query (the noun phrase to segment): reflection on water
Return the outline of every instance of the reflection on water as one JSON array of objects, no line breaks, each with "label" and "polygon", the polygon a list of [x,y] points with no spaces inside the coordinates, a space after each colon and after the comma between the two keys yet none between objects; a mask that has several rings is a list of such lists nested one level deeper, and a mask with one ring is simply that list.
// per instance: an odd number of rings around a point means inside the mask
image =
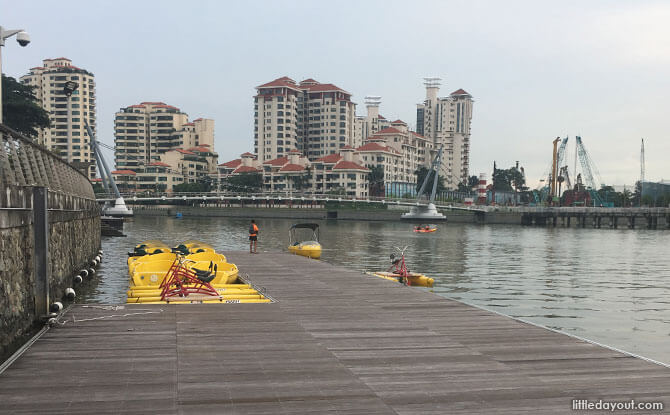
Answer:
[{"label": "reflection on water", "polygon": [[[444,224],[434,233],[413,233],[411,224],[349,221],[319,221],[323,248],[322,260],[358,270],[387,269],[392,248],[407,246],[406,257],[410,270],[423,273],[435,278],[435,293],[481,306],[665,362],[670,362],[670,272],[667,261],[670,233],[658,230],[568,229]],[[78,302],[124,302],[127,285],[126,253],[141,240],[158,239],[172,245],[188,239],[197,239],[211,244],[219,250],[248,250],[248,220],[223,218],[137,218],[125,225],[126,238],[103,238],[104,259],[96,283],[79,297]],[[279,219],[260,219],[259,250],[286,250],[289,226],[295,221]]]}]

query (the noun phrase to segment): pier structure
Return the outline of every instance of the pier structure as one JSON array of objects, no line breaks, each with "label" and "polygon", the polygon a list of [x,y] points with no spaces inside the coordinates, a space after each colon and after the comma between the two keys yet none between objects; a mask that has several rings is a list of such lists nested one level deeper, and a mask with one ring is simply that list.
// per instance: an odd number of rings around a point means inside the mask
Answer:
[{"label": "pier structure", "polygon": [[307,414],[322,413],[363,414],[550,414],[571,412],[577,402],[631,402],[670,404],[670,367],[659,363],[446,298],[419,288],[409,287],[321,261],[282,253],[225,252],[226,257],[274,302],[266,304],[108,305],[74,305],[58,318],[58,322],[0,375],[0,413],[146,413]]},{"label": "pier structure", "polygon": [[565,207],[558,208],[546,207],[535,207],[531,208],[519,208],[522,225],[529,225],[563,227],[619,228],[623,227],[633,229],[637,228],[656,229],[670,229],[670,208],[589,208],[581,207],[577,208]]}]

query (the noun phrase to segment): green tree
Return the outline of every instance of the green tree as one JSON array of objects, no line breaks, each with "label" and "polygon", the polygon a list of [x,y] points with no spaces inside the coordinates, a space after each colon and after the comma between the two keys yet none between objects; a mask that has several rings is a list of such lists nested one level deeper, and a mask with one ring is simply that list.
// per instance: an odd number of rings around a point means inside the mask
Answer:
[{"label": "green tree", "polygon": [[467,186],[471,189],[477,187],[479,183],[479,179],[478,176],[474,175],[468,178],[468,182]]},{"label": "green tree", "polygon": [[[183,183],[173,186],[173,192],[182,193],[198,193],[209,192],[212,186],[210,182],[195,182],[193,183]],[[157,186],[157,190],[161,191],[159,187],[162,185],[158,184]],[[162,191],[165,191],[164,187]]]},{"label": "green tree", "polygon": [[[425,167],[421,167],[414,172],[417,178],[417,183],[416,190],[418,193],[429,171],[429,169]],[[444,178],[438,174],[437,193],[442,192],[447,190],[444,184]],[[434,179],[434,175],[431,175],[431,179],[424,191],[432,192],[432,184]]]},{"label": "green tree", "polygon": [[12,77],[8,77],[2,74],[2,100],[3,124],[28,137],[36,137],[38,134],[37,128],[45,128],[50,126],[49,113],[39,106],[36,98],[33,92],[34,87],[22,84]]},{"label": "green tree", "polygon": [[257,193],[262,189],[263,185],[263,175],[260,173],[255,173],[249,172],[247,173],[242,173],[231,176],[227,178],[227,183],[223,183],[231,190],[239,192],[250,193]]},{"label": "green tree", "polygon": [[371,168],[368,175],[369,189],[369,195],[373,197],[385,197],[384,175],[384,171],[383,166],[377,166]]}]

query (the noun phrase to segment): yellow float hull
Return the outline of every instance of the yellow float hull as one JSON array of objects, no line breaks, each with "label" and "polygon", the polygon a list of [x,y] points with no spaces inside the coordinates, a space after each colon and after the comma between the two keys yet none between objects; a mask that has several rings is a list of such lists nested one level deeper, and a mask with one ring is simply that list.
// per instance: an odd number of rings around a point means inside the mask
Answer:
[{"label": "yellow float hull", "polygon": [[[426,276],[422,274],[414,273],[409,273],[407,283],[412,286],[433,287],[434,283],[434,279]],[[399,275],[389,272],[385,272],[382,271],[378,272],[369,272],[368,274],[381,278],[402,283],[403,283],[402,279]]]},{"label": "yellow float hull", "polygon": [[320,259],[322,249],[320,244],[316,243],[311,243],[309,244],[303,244],[293,245],[288,247],[289,252],[294,254],[312,258],[315,259]]}]

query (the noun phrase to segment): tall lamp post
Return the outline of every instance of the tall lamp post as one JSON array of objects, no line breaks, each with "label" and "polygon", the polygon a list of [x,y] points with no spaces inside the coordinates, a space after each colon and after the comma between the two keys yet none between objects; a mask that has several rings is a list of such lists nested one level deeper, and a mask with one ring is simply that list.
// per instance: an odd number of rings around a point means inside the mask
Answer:
[{"label": "tall lamp post", "polygon": [[[7,30],[0,26],[0,75],[2,72],[2,65],[1,52],[2,48],[5,44],[5,39],[6,39],[12,36],[17,35],[17,42],[23,47],[27,46],[30,42],[30,38],[27,32],[22,29],[12,30]],[[2,99],[2,84],[0,81],[0,124],[4,123],[3,122]]]}]

